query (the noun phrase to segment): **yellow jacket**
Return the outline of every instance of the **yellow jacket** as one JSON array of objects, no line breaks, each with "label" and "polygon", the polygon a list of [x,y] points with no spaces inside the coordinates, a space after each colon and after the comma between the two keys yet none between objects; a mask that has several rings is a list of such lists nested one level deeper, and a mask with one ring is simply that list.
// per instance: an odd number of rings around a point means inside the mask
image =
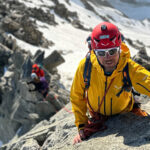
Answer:
[{"label": "yellow jacket", "polygon": [[[118,98],[116,95],[121,89],[123,85],[123,72],[122,74],[123,69],[126,65],[128,63],[129,70],[129,74],[132,85],[139,93],[144,94],[150,96],[150,72],[140,65],[136,63],[132,60],[130,58],[130,52],[127,46],[123,43],[122,42],[121,48],[121,52],[119,62],[116,69],[114,71],[111,76],[105,76],[104,73],[103,69],[99,64],[97,59],[96,56],[92,50],[91,55],[91,59],[92,67],[91,72],[90,85],[88,91],[88,96],[89,102],[95,112],[97,112],[98,108],[98,104],[102,102],[101,101],[104,95],[105,91],[109,85],[112,79],[114,78],[114,80],[111,85],[105,97],[100,109],[100,114],[106,115],[108,116],[118,114],[124,112],[128,112],[132,110],[133,106],[134,100],[132,96],[132,93],[130,92],[123,91]],[[84,93],[85,85],[83,75],[86,57],[80,63],[76,72],[71,89],[70,99],[72,104],[72,108],[75,116],[75,123],[77,127],[82,124],[86,123],[88,119],[86,115],[87,109],[91,110],[84,99]]]}]

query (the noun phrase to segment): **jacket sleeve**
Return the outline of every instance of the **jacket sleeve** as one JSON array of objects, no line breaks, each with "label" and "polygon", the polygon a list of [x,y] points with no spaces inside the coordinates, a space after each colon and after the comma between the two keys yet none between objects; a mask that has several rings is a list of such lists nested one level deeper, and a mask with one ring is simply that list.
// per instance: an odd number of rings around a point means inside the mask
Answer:
[{"label": "jacket sleeve", "polygon": [[132,85],[135,89],[137,91],[142,94],[149,96],[150,96],[150,72],[142,66],[131,60],[129,63],[129,73]]},{"label": "jacket sleeve", "polygon": [[75,124],[77,127],[79,129],[85,126],[84,125],[86,122],[87,124],[87,119],[88,119],[86,115],[87,109],[87,105],[85,100],[84,99],[84,88],[85,88],[83,75],[84,65],[83,61],[81,61],[76,72],[72,85],[71,90],[70,98],[72,105],[72,109],[74,113],[75,117]]}]

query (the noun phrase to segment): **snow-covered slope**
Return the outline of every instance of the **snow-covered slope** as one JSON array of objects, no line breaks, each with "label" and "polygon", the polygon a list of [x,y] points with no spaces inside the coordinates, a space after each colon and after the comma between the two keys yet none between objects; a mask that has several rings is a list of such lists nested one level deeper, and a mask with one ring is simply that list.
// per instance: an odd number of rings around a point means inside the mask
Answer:
[{"label": "snow-covered slope", "polygon": [[[122,0],[110,1],[112,5],[117,7],[113,8],[106,5],[102,5],[101,1],[94,1],[98,3],[95,5],[92,1],[76,0],[59,0],[58,3],[63,3],[68,10],[72,12],[77,12],[78,19],[83,26],[88,29],[91,29],[99,23],[103,21],[109,21],[117,25],[122,33],[124,34],[125,38],[129,39],[133,41],[133,43],[137,43],[137,40],[141,42],[145,45],[147,50],[150,52],[150,45],[149,41],[150,29],[150,23],[148,19],[142,21],[131,19],[125,16],[120,10],[125,11],[128,7],[128,13],[131,15],[125,14],[129,16],[134,14],[130,12],[130,8],[136,14],[140,9],[141,13],[141,17],[139,14],[138,16],[140,20],[145,14],[142,14],[143,10],[143,6],[145,11],[149,8],[141,5],[137,6],[135,10],[130,6],[134,7],[132,3],[130,5],[120,1]],[[58,25],[54,26],[38,21],[37,22],[39,30],[43,32],[44,37],[54,42],[56,44],[48,49],[40,49],[45,50],[46,56],[50,54],[53,50],[58,50],[62,51],[63,56],[67,62],[58,67],[59,72],[61,75],[61,81],[69,91],[71,85],[74,74],[80,61],[86,54],[88,50],[87,46],[85,42],[86,38],[91,32],[91,30],[83,30],[73,27],[72,24],[65,19],[60,17],[53,11],[48,7],[56,5],[53,1],[47,0],[40,0],[32,1],[18,0],[23,3],[29,7],[33,7],[42,8],[45,12],[47,10],[55,15],[55,19]],[[34,54],[39,47],[33,46],[17,39],[18,44],[25,49],[29,50]],[[131,45],[127,43],[131,51],[132,56],[137,53],[137,49],[136,49]],[[142,0],[138,2],[143,2]]]}]

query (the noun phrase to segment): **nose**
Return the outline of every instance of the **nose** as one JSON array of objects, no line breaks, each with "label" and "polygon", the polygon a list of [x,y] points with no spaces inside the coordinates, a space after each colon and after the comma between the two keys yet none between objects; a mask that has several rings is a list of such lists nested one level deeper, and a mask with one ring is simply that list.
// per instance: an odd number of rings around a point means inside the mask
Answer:
[{"label": "nose", "polygon": [[110,56],[108,52],[107,52],[106,51],[106,56],[104,57],[109,58]]}]

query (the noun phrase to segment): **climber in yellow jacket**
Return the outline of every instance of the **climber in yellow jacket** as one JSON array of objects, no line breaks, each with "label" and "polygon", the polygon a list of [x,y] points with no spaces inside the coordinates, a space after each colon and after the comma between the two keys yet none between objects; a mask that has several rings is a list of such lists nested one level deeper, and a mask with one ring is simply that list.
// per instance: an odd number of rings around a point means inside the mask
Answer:
[{"label": "climber in yellow jacket", "polygon": [[[123,113],[133,111],[134,101],[133,95],[131,89],[125,89],[125,84],[129,83],[124,83],[123,78],[124,80],[123,72],[124,68],[128,65],[128,74],[130,78],[131,83],[135,90],[142,94],[150,96],[150,72],[140,65],[133,61],[130,57],[130,52],[127,46],[121,40],[121,34],[117,27],[113,24],[108,22],[102,22],[95,27],[92,32],[91,37],[91,45],[92,49],[90,53],[91,70],[90,73],[90,86],[86,90],[86,85],[84,80],[85,80],[83,76],[85,67],[86,57],[81,61],[76,72],[71,89],[70,99],[72,104],[72,108],[75,116],[75,124],[78,128],[79,134],[75,139],[74,143],[80,142],[86,138],[85,130],[85,125],[88,124],[87,110],[98,113],[101,116],[109,116]],[[136,109],[141,116],[147,116],[146,112],[140,110],[140,109]]]}]

